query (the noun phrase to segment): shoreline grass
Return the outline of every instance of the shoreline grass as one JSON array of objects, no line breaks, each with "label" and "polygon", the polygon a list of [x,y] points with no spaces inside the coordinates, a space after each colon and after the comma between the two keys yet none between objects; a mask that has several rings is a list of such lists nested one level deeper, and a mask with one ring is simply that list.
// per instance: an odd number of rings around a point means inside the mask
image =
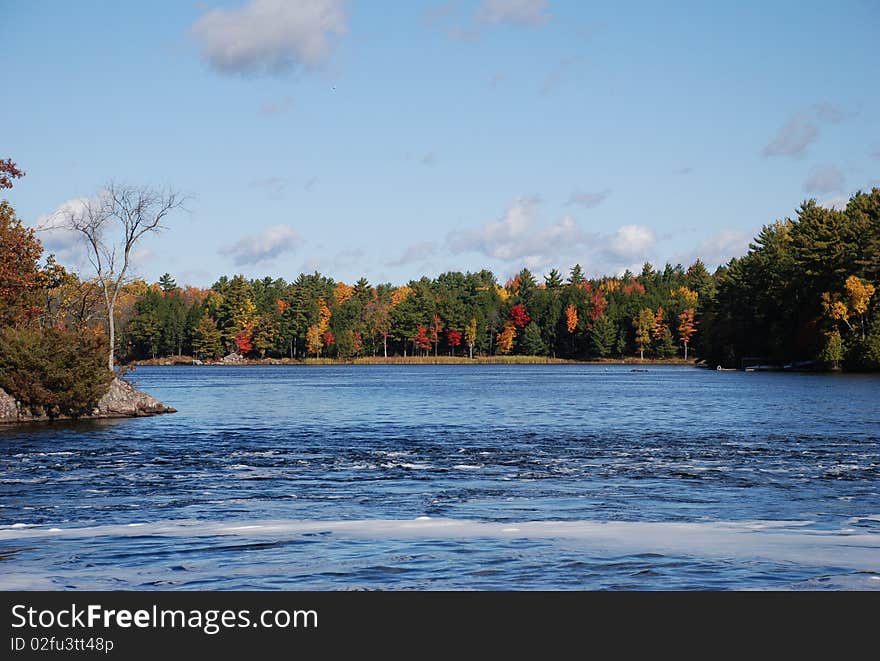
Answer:
[{"label": "shoreline grass", "polygon": [[[667,365],[694,366],[696,361],[692,358],[641,359],[634,357],[582,360],[555,358],[540,356],[517,356],[476,356],[472,359],[466,356],[393,356],[389,357],[375,356],[361,357],[345,360],[335,358],[277,359],[246,359],[235,363],[213,362],[205,362],[202,366],[252,366],[275,365],[297,366],[370,365],[605,365]],[[193,358],[181,356],[136,361],[130,364],[132,367],[143,366],[193,366]]]}]

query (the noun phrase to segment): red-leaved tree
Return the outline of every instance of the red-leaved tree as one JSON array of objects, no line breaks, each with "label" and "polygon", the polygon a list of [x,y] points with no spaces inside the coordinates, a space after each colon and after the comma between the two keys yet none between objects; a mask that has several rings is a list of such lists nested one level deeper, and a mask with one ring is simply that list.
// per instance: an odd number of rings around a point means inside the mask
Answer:
[{"label": "red-leaved tree", "polygon": [[416,346],[424,352],[430,349],[431,341],[427,333],[427,328],[423,325],[417,325],[417,332],[413,340]]},{"label": "red-leaved tree", "polygon": [[461,345],[462,339],[462,334],[455,329],[451,329],[446,332],[447,337],[447,341],[452,350],[452,354],[454,357],[455,348]]},{"label": "red-leaved tree", "polygon": [[512,307],[510,314],[510,319],[517,328],[523,328],[531,319],[522,304],[517,304]]},{"label": "red-leaved tree", "polygon": [[234,339],[238,352],[243,356],[245,356],[253,350],[251,330],[246,328],[237,334]]}]

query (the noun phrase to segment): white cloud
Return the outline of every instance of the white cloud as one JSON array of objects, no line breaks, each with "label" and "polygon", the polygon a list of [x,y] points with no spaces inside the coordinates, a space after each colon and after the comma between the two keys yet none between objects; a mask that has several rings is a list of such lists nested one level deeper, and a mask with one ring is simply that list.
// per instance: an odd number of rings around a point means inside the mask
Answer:
[{"label": "white cloud", "polygon": [[35,230],[38,237],[42,243],[45,253],[55,255],[58,262],[79,269],[86,263],[86,253],[82,234],[65,226],[65,219],[72,215],[82,213],[89,198],[75,198],[65,201],[50,213],[42,215],[37,218]]},{"label": "white cloud", "polygon": [[804,191],[808,193],[815,193],[824,194],[843,191],[845,182],[844,175],[834,166],[827,165],[813,167],[804,184]]},{"label": "white cloud", "polygon": [[599,192],[586,192],[577,190],[572,192],[566,205],[578,205],[587,209],[596,207],[600,204],[610,195],[611,191],[607,189]]},{"label": "white cloud", "polygon": [[536,251],[538,236],[533,230],[536,198],[518,198],[501,218],[476,230],[450,234],[447,238],[448,247],[455,253],[470,251],[480,252],[488,256],[504,260],[522,259]]},{"label": "white cloud", "polygon": [[542,25],[548,21],[549,17],[545,12],[548,4],[548,0],[483,0],[476,13],[477,22],[487,24],[509,23],[536,26]]},{"label": "white cloud", "polygon": [[640,225],[625,225],[610,234],[585,233],[570,214],[555,223],[541,227],[536,221],[536,200],[532,198],[518,198],[502,217],[475,230],[447,235],[447,246],[452,253],[474,252],[515,265],[522,265],[535,270],[554,265],[564,268],[578,262],[592,273],[598,274],[622,271],[634,263],[650,258],[654,252],[657,239],[653,229]]},{"label": "white cloud", "polygon": [[785,125],[780,128],[773,140],[764,147],[762,154],[767,157],[780,155],[791,156],[799,156],[818,137],[818,128],[809,118],[801,113],[797,113]]},{"label": "white cloud", "polygon": [[203,57],[216,69],[225,73],[276,73],[295,66],[316,70],[329,59],[336,38],[346,32],[347,18],[343,0],[253,0],[238,9],[214,9],[201,16],[192,26],[191,32],[200,45]]},{"label": "white cloud", "polygon": [[621,227],[605,241],[607,245],[606,251],[616,258],[625,259],[646,259],[654,249],[657,239],[655,232],[649,227],[641,225],[626,225]]},{"label": "white cloud", "polygon": [[235,244],[221,248],[219,252],[224,255],[232,256],[235,265],[251,265],[278,257],[282,254],[293,251],[301,245],[302,241],[297,232],[291,227],[287,225],[276,225],[265,228],[260,234],[241,238]]},{"label": "white cloud", "polygon": [[747,253],[749,244],[752,239],[752,234],[742,230],[734,229],[724,229],[712,235],[700,243],[695,252],[694,259],[698,257],[710,268],[727,263],[732,257],[741,257]]}]

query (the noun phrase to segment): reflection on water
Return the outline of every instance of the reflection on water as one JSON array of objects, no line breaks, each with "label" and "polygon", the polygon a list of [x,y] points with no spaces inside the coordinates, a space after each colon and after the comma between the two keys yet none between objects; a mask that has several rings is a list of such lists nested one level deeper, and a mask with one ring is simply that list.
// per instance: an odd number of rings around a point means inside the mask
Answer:
[{"label": "reflection on water", "polygon": [[[138,385],[181,412],[155,418],[46,424],[0,429],[0,552],[13,574],[0,579],[4,587],[347,588],[351,587],[511,589],[845,587],[879,587],[876,573],[857,545],[827,542],[858,534],[870,547],[880,536],[880,417],[876,406],[880,377],[863,376],[713,372],[686,368],[652,367],[640,374],[621,366],[349,366],[341,367],[140,368],[132,376]],[[302,531],[246,540],[213,539],[199,534],[163,535],[148,527],[184,521],[240,527],[278,521],[366,522],[378,520],[414,521],[418,516],[520,528],[532,521],[560,521],[583,527],[605,522],[641,523],[640,539],[652,524],[699,524],[702,536],[672,547],[665,538],[681,537],[671,529],[634,549],[621,532],[589,547],[568,537],[484,535],[408,538],[397,529],[356,537],[337,530]],[[746,521],[797,521],[789,536],[771,538],[750,529],[726,554],[713,551],[726,527]],[[804,530],[822,536],[818,554],[801,554]],[[118,526],[146,525],[139,535],[119,534]],[[89,529],[75,537],[51,529]]]}]

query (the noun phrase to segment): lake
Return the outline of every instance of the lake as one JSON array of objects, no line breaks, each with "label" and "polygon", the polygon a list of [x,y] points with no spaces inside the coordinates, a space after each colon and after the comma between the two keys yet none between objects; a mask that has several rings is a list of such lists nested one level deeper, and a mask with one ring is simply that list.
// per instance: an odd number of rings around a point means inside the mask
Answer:
[{"label": "lake", "polygon": [[636,373],[627,365],[379,365],[375,366],[141,367],[128,376],[138,386],[180,412],[151,418],[52,424],[0,429],[0,589],[476,589],[480,590],[711,589],[880,589],[880,375],[717,372],[686,367],[650,366]]}]

